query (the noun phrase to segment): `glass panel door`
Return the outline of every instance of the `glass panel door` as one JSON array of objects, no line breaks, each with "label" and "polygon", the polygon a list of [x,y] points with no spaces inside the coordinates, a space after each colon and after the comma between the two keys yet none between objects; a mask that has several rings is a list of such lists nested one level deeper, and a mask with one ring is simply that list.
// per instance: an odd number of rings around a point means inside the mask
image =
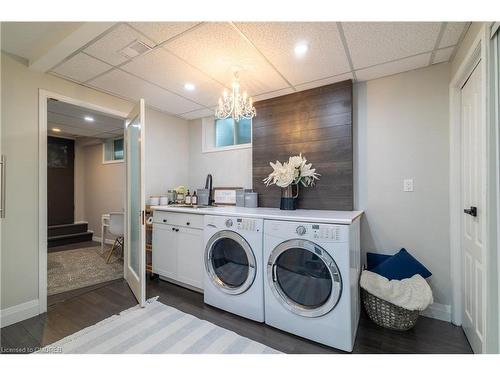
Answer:
[{"label": "glass panel door", "polygon": [[139,104],[134,108],[127,119],[125,134],[125,144],[127,172],[127,195],[126,214],[127,222],[125,235],[126,237],[126,246],[124,268],[124,272],[125,278],[138,301],[141,306],[145,306],[145,225],[144,220],[145,198],[145,174],[144,167],[145,153],[144,144],[145,124],[144,120],[145,104],[142,98]]},{"label": "glass panel door", "polygon": [[246,280],[249,273],[249,266],[248,259],[244,250],[240,244],[232,239],[228,238],[221,238],[212,246],[212,255],[211,259],[212,265],[217,276],[222,282],[231,287],[240,287]]},{"label": "glass panel door", "polygon": [[329,271],[326,265],[318,256],[311,252],[300,248],[290,248],[279,256],[276,261],[276,278],[279,285],[285,294],[296,303],[309,308],[316,308],[321,306],[327,301],[331,294],[333,282]]},{"label": "glass panel door", "polygon": [[210,275],[211,282],[222,291],[229,294],[240,294],[248,290],[253,283],[256,273],[256,260],[251,248],[244,238],[235,232],[225,230],[216,233],[211,237],[206,246],[205,263],[206,272]]},{"label": "glass panel door", "polygon": [[311,241],[294,239],[283,242],[272,251],[267,264],[267,270],[268,282],[274,295],[284,307],[298,315],[309,317],[316,317],[324,315],[333,309],[339,301],[342,290],[342,281],[339,269],[332,257],[326,250]]}]

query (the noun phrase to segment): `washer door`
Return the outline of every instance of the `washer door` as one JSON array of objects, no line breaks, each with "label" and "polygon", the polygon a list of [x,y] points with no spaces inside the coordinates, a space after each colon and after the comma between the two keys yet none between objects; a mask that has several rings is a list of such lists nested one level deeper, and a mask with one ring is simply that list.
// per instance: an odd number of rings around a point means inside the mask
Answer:
[{"label": "washer door", "polygon": [[205,267],[210,279],[214,285],[224,292],[230,294],[240,294],[248,290],[253,283],[256,273],[256,260],[251,248],[247,242],[242,236],[235,232],[227,230],[223,230],[213,235],[207,243],[205,251]]},{"label": "washer door", "polygon": [[269,284],[276,298],[284,307],[298,315],[308,317],[318,317],[326,314],[334,308],[340,299],[342,288],[341,276],[337,266],[330,254],[321,247],[311,241],[294,239],[283,242],[272,251],[267,264],[267,275]]}]

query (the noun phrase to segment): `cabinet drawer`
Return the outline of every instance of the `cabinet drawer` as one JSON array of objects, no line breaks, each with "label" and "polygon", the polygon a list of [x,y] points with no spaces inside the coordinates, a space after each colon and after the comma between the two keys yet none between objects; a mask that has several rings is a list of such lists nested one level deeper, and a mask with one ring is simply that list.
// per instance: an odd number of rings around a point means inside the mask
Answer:
[{"label": "cabinet drawer", "polygon": [[174,212],[158,211],[154,211],[153,216],[153,223],[166,224],[177,226],[191,227],[201,229],[203,228],[203,215],[195,214],[190,214]]}]

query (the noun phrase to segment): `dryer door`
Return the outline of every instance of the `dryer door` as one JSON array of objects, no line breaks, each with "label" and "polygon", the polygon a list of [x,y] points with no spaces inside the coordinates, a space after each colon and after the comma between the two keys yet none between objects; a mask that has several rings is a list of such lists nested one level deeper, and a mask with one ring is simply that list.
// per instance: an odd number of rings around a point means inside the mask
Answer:
[{"label": "dryer door", "polygon": [[298,315],[308,317],[318,317],[326,314],[334,308],[340,299],[342,288],[341,276],[336,264],[330,254],[317,244],[307,240],[294,239],[283,242],[272,251],[267,264],[267,272],[268,282],[276,298],[284,307]]},{"label": "dryer door", "polygon": [[206,246],[205,253],[205,268],[212,283],[222,291],[229,294],[241,294],[250,288],[255,278],[256,272],[256,260],[251,248],[248,243],[242,236],[235,232],[227,230],[223,230],[216,233],[211,237]]}]

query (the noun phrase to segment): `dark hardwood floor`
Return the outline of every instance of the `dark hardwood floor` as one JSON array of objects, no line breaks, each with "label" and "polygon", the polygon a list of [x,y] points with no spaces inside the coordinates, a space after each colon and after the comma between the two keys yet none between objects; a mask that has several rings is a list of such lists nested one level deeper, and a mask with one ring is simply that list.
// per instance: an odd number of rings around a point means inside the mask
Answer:
[{"label": "dark hardwood floor", "polygon": [[[124,280],[117,280],[91,288],[62,295],[48,307],[47,313],[1,329],[1,343],[2,353],[16,352],[27,353],[49,344],[135,305],[135,298]],[[152,281],[148,279],[147,288],[148,297],[159,296],[159,300],[184,312],[206,320],[285,353],[344,353],[339,351],[281,331],[265,325],[251,321],[204,304],[202,295],[184,288],[157,279]],[[421,317],[415,328],[406,332],[396,332],[379,327],[369,320],[363,312],[353,353],[471,353],[471,349],[461,328],[442,321]]]}]

